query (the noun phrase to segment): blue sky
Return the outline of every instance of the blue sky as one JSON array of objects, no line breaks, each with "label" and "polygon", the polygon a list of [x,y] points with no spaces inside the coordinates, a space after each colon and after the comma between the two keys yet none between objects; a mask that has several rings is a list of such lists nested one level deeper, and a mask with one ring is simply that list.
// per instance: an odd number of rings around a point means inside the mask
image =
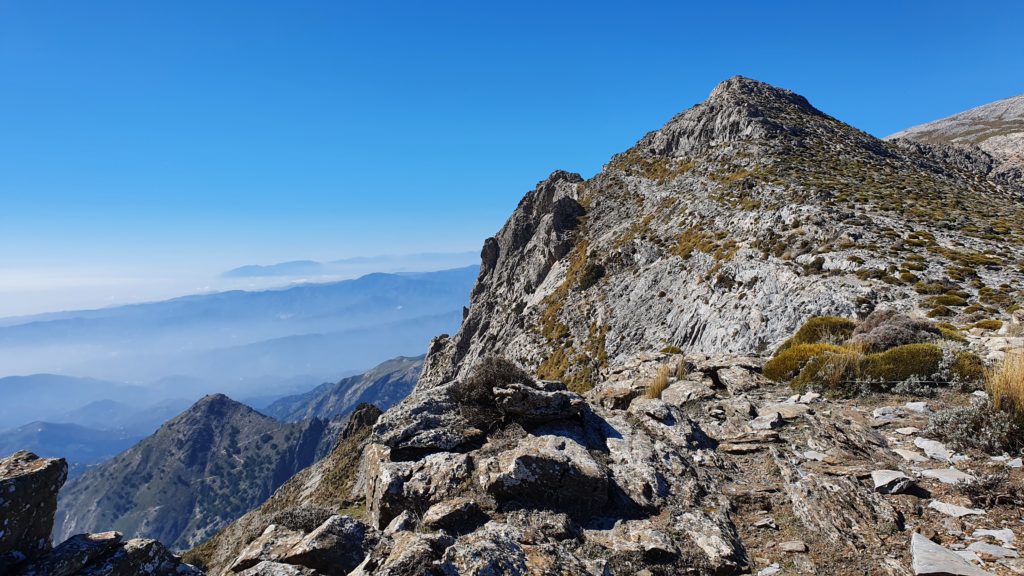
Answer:
[{"label": "blue sky", "polygon": [[475,249],[499,228],[524,193],[555,168],[593,174],[610,157],[676,113],[702,100],[717,82],[739,73],[798,91],[820,108],[877,136],[1024,91],[1024,2],[990,2],[981,11],[961,2],[744,2],[692,3],[516,2],[499,6],[478,2],[91,1],[0,0],[0,301],[0,314],[152,298],[204,288],[203,279],[233,266],[304,258],[326,260],[358,255]]}]

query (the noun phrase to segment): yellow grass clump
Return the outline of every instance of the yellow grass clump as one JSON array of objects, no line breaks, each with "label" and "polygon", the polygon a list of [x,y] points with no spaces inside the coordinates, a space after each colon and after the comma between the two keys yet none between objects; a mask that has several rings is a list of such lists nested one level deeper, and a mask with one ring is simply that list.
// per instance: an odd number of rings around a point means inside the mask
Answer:
[{"label": "yellow grass clump", "polygon": [[648,383],[646,393],[646,398],[655,399],[660,398],[662,393],[669,386],[670,370],[668,366],[664,365],[659,368],[657,373],[652,380]]},{"label": "yellow grass clump", "polygon": [[1018,418],[1024,418],[1024,350],[1016,350],[1006,354],[1003,362],[989,372],[987,380],[987,389],[995,408],[1009,411]]}]

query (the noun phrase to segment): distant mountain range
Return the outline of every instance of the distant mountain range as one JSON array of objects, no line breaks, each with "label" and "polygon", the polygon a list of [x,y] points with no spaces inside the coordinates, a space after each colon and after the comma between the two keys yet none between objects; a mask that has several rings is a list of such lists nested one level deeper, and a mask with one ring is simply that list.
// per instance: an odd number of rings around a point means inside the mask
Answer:
[{"label": "distant mountain range", "polygon": [[475,264],[479,261],[479,253],[475,251],[449,253],[430,253],[357,257],[325,262],[309,260],[298,260],[265,265],[245,265],[224,272],[222,276],[228,278],[251,278],[284,277],[289,278],[313,276],[347,275],[360,274],[370,271],[381,272],[412,272],[462,267]]},{"label": "distant mountain range", "polygon": [[[334,379],[349,369],[363,369],[391,357],[421,353],[434,334],[456,330],[478,268],[474,266],[437,272],[389,274],[375,273],[353,280],[255,292],[237,291],[184,297],[166,301],[94,310],[74,311],[0,320],[0,374],[53,373],[83,375],[102,380],[145,383],[171,376],[189,379],[188,392],[193,400],[198,392],[224,392],[239,398],[274,395],[280,382],[301,377],[309,385]],[[72,410],[92,400],[117,399],[131,404],[146,393],[137,386],[112,395],[67,399],[64,410]],[[10,406],[0,407],[0,418],[6,412],[18,410]],[[174,387],[159,397],[168,398],[181,387]],[[33,416],[21,419],[21,424],[41,418]],[[99,384],[113,391],[110,382]]]}]

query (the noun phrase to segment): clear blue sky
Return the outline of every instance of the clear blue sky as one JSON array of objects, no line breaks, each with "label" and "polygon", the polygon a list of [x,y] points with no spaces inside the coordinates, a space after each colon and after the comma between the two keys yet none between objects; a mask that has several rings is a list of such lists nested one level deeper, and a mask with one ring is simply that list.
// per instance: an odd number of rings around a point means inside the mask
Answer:
[{"label": "clear blue sky", "polygon": [[524,192],[555,168],[593,174],[612,155],[702,98],[721,80],[739,73],[798,91],[820,108],[877,136],[1024,91],[1024,2],[899,2],[629,2],[515,2],[499,7],[483,2],[102,1],[0,0],[0,282],[99,282],[118,302],[117,279],[207,273],[243,264],[305,258],[330,259],[353,255],[473,249],[498,229]]}]

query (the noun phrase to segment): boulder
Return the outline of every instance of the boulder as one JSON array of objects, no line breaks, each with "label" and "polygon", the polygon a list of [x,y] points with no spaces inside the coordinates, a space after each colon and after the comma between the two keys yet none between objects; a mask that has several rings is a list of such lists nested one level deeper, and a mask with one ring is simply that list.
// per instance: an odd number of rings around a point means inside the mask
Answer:
[{"label": "boulder", "polygon": [[465,410],[456,397],[457,385],[453,383],[446,383],[430,389],[418,389],[379,417],[373,428],[372,441],[390,448],[389,456],[393,460],[414,460],[431,453],[457,450],[482,441],[484,437],[484,428],[491,423],[483,421],[480,414],[470,409]]},{"label": "boulder", "polygon": [[733,396],[764,386],[771,386],[772,384],[768,379],[755,372],[741,366],[732,366],[716,370],[716,375],[719,381]]},{"label": "boulder", "polygon": [[378,541],[377,531],[364,523],[347,516],[336,515],[331,517],[313,531],[305,536],[289,550],[280,556],[280,561],[289,564],[301,565],[315,570],[328,576],[343,576],[358,566]]},{"label": "boulder", "polygon": [[260,563],[240,573],[240,576],[319,576],[318,572],[310,568],[270,561],[261,561]]},{"label": "boulder", "polygon": [[114,550],[122,542],[122,535],[117,532],[105,532],[94,534],[84,534],[73,536],[55,548],[48,554],[21,571],[18,576],[69,576],[75,573]]},{"label": "boulder", "polygon": [[929,503],[928,508],[935,510],[945,515],[957,518],[972,515],[983,515],[987,512],[981,509],[969,508],[944,502],[938,500],[934,500]]},{"label": "boulder", "polygon": [[481,488],[505,505],[514,508],[523,506],[563,511],[578,517],[589,517],[601,514],[608,502],[609,483],[607,471],[585,448],[572,438],[554,435],[526,436],[514,448],[496,456],[480,461],[477,480]]},{"label": "boulder", "polygon": [[468,497],[456,497],[431,506],[423,516],[422,525],[431,530],[442,530],[455,533],[465,533],[482,524],[486,520],[486,516],[474,500]]},{"label": "boulder", "polygon": [[51,547],[51,535],[57,504],[57,495],[67,476],[67,463],[62,459],[44,459],[24,450],[0,460],[0,574],[8,573],[21,562],[35,560],[47,553]]},{"label": "boulder", "polygon": [[416,462],[391,462],[387,460],[386,451],[383,447],[371,445],[367,448],[365,458],[369,468],[367,483],[367,505],[370,524],[380,529],[385,527],[396,517],[406,510],[421,514],[434,504],[451,497],[459,495],[465,482],[471,478],[472,462],[467,454],[444,452],[429,455]]},{"label": "boulder", "polygon": [[256,565],[265,560],[278,561],[284,558],[304,537],[304,533],[276,524],[270,524],[261,535],[245,547],[230,567],[231,572],[241,572]]},{"label": "boulder", "polygon": [[536,383],[524,382],[512,382],[493,389],[497,410],[512,420],[529,423],[534,423],[576,417],[585,403],[582,397],[566,389],[560,382],[541,381]]},{"label": "boulder", "polygon": [[947,462],[953,457],[953,452],[948,449],[943,443],[919,437],[914,440],[915,446],[921,449],[929,458],[940,461]]}]

